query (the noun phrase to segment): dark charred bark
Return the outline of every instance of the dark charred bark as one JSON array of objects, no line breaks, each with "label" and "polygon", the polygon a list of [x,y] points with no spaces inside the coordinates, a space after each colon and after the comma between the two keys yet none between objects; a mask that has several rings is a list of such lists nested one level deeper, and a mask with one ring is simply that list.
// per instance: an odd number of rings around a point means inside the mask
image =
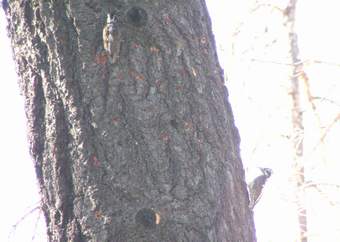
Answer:
[{"label": "dark charred bark", "polygon": [[[63,1],[10,1],[8,15],[10,32],[22,91],[26,101],[30,145],[42,196],[42,205],[48,228],[49,241],[201,241],[255,242],[252,214],[249,209],[244,174],[239,154],[239,135],[235,126],[221,69],[218,63],[209,17],[203,0],[145,1],[107,1],[81,0]],[[107,12],[113,12],[118,16],[119,28],[122,43],[117,63],[111,64],[103,48],[102,32]]]}]

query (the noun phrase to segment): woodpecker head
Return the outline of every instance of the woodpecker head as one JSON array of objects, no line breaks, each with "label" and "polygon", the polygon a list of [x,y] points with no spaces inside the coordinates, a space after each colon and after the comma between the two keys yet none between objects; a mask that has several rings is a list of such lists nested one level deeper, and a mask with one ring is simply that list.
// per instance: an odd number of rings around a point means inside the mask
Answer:
[{"label": "woodpecker head", "polygon": [[107,23],[109,24],[113,24],[117,22],[117,16],[112,13],[108,13],[107,16]]},{"label": "woodpecker head", "polygon": [[272,175],[273,172],[272,169],[268,168],[260,168],[262,167],[259,168],[265,177],[268,178]]}]

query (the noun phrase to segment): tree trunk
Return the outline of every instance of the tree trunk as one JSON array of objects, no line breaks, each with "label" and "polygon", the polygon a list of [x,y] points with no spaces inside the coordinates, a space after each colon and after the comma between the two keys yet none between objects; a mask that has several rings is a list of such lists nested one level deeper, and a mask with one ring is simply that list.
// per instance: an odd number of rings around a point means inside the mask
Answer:
[{"label": "tree trunk", "polygon": [[[221,69],[218,62],[209,18],[204,0],[144,1],[99,1],[91,0],[53,1],[10,1],[8,12],[9,28],[22,91],[26,101],[30,147],[42,196],[42,207],[46,220],[49,241],[115,241],[120,242],[131,241],[213,241],[246,242],[255,241],[253,218],[248,206],[248,198],[242,165],[239,153],[239,135],[235,126]],[[113,63],[103,48],[102,31],[108,11],[118,16],[118,29],[121,43],[117,61]]]},{"label": "tree trunk", "polygon": [[305,186],[305,169],[303,161],[304,151],[303,147],[304,141],[304,126],[303,121],[302,94],[301,82],[303,74],[303,63],[299,56],[298,38],[295,27],[296,18],[295,20],[296,12],[297,0],[290,0],[285,12],[287,19],[286,24],[288,29],[289,49],[290,58],[292,63],[291,84],[292,110],[291,116],[292,118],[292,138],[294,165],[294,177],[296,188],[297,213],[299,228],[299,242],[307,242],[308,240],[307,234],[308,230],[307,223],[307,209],[305,205],[305,192],[303,187]]}]

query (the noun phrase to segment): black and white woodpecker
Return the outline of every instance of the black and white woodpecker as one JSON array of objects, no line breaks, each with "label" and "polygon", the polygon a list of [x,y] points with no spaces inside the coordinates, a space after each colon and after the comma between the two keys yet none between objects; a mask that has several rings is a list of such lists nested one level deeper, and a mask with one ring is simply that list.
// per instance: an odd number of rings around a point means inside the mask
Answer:
[{"label": "black and white woodpecker", "polygon": [[257,204],[261,197],[264,186],[268,179],[272,174],[272,170],[269,168],[260,168],[262,174],[259,176],[258,176],[252,181],[248,184],[249,200],[250,200],[249,207],[249,208],[253,209],[256,204]]},{"label": "black and white woodpecker", "polygon": [[107,14],[107,18],[106,23],[103,29],[103,44],[104,48],[107,52],[110,58],[112,63],[115,63],[119,57],[120,48],[121,42],[121,36],[120,31],[118,27],[118,20],[117,16],[112,13],[108,13],[110,14]]}]

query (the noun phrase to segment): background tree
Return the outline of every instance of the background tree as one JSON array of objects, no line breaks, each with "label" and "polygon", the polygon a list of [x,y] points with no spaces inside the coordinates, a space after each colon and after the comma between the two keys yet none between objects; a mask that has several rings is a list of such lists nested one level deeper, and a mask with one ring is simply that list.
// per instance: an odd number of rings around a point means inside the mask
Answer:
[{"label": "background tree", "polygon": [[[221,69],[218,63],[210,22],[204,1],[159,1],[152,3],[145,1],[76,1],[10,1],[8,10],[9,28],[22,91],[25,97],[31,151],[42,196],[42,208],[46,219],[49,241],[255,241],[252,217],[248,207],[248,201],[241,161],[239,155],[239,136],[234,124]],[[112,12],[117,15],[122,45],[117,62],[112,64],[102,46],[102,31],[107,12]]]},{"label": "background tree", "polygon": [[286,23],[288,30],[288,37],[290,46],[289,51],[291,58],[292,73],[291,74],[291,86],[292,108],[292,128],[291,137],[293,149],[294,171],[295,169],[294,179],[296,183],[296,191],[301,191],[296,193],[297,209],[299,228],[299,241],[304,242],[308,241],[307,211],[305,203],[305,194],[303,191],[303,187],[305,184],[305,171],[303,159],[304,153],[304,135],[303,108],[302,101],[303,91],[301,87],[301,82],[306,76],[304,69],[303,63],[299,55],[299,49],[298,36],[295,29],[295,24],[297,0],[290,0],[284,12],[287,19]]}]

